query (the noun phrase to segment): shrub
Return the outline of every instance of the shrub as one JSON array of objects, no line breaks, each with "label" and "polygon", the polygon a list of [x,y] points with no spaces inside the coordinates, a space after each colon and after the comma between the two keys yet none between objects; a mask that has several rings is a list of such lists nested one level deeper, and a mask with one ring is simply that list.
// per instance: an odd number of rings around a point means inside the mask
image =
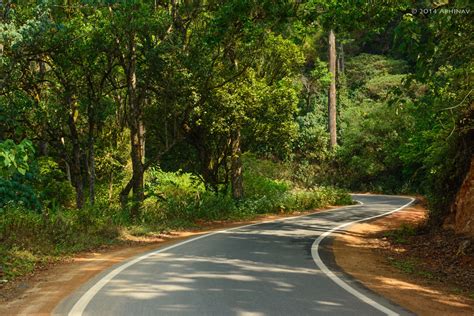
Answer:
[{"label": "shrub", "polygon": [[407,73],[408,69],[407,63],[405,61],[392,59],[382,55],[364,54],[366,53],[350,58],[346,64],[346,69],[347,81],[349,82],[350,88],[354,89],[363,85],[372,78],[384,76],[388,74],[393,74],[395,75]]},{"label": "shrub", "polygon": [[[203,184],[189,173],[175,172],[164,172],[158,169],[152,169],[147,176],[147,193],[150,197],[143,204],[141,215],[141,223],[157,228],[162,227],[177,227],[192,226],[198,221],[206,221],[247,218],[260,214],[297,210],[307,210],[330,205],[350,204],[352,200],[346,192],[330,187],[319,187],[308,190],[296,189],[294,184],[288,180],[276,179],[279,175],[277,171],[281,169],[279,164],[270,161],[260,160],[251,155],[245,155],[245,167],[250,166],[244,169],[244,199],[236,201],[231,196],[230,192],[223,190],[218,194],[206,190]],[[268,174],[276,178],[271,179]]]},{"label": "shrub", "polygon": [[39,157],[32,166],[33,179],[29,181],[34,188],[39,192],[38,196],[44,206],[51,208],[62,206],[71,206],[74,198],[74,189],[67,179],[65,174],[61,171],[58,164],[50,157]]},{"label": "shrub", "polygon": [[[263,159],[259,158],[251,152],[245,152],[242,156],[243,169],[247,176],[259,176],[275,180],[289,180],[291,177],[292,171],[288,163],[279,162],[275,162],[269,159]],[[244,177],[244,181],[246,181],[246,177]]]},{"label": "shrub", "polygon": [[353,204],[352,199],[348,193],[343,190],[330,187],[318,187],[308,190],[295,190],[291,192],[291,194],[287,195],[284,201],[284,205],[286,209],[291,210],[308,210],[323,207],[330,205],[342,205]]},{"label": "shrub", "polygon": [[39,201],[34,192],[31,186],[22,183],[18,181],[12,180],[7,180],[0,178],[0,213],[2,212],[4,207],[5,207],[9,204],[17,204],[31,210],[39,210],[41,206]]},{"label": "shrub", "polygon": [[50,253],[56,252],[63,253],[72,252],[76,250],[88,249],[97,246],[118,236],[118,230],[116,226],[108,215],[108,211],[104,213],[100,207],[86,207],[80,210],[60,210],[53,212],[33,213],[22,207],[18,206],[7,206],[0,215],[0,241],[4,246],[11,247],[15,246],[21,249]]},{"label": "shrub", "polygon": [[32,157],[34,153],[34,149],[32,144],[30,140],[25,139],[19,144],[15,144],[14,140],[8,139],[4,141],[0,141],[0,177],[7,179],[11,178],[14,174],[18,173],[24,175],[29,169],[30,162]]}]

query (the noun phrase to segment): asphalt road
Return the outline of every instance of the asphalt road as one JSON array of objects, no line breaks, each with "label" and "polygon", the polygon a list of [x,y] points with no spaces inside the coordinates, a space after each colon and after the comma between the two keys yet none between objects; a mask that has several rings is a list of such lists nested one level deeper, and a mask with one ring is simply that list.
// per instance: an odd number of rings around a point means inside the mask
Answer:
[{"label": "asphalt road", "polygon": [[[352,197],[364,204],[356,205],[299,217],[258,224],[206,235],[157,250],[113,267],[96,277],[65,300],[55,310],[55,314],[62,315],[283,315],[397,315],[407,315],[409,312],[370,291],[340,271],[335,264],[328,246],[331,242],[330,233],[339,226],[377,216],[399,209],[413,200],[405,197],[369,195],[355,195]],[[339,231],[344,233],[344,227]]]}]

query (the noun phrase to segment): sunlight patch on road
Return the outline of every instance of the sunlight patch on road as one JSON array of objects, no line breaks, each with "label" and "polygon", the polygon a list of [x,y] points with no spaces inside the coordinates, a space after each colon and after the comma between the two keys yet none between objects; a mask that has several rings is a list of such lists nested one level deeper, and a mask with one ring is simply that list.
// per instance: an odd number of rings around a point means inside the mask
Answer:
[{"label": "sunlight patch on road", "polygon": [[318,303],[316,304],[331,306],[342,306],[342,304],[334,302],[324,301],[319,300],[315,302]]}]

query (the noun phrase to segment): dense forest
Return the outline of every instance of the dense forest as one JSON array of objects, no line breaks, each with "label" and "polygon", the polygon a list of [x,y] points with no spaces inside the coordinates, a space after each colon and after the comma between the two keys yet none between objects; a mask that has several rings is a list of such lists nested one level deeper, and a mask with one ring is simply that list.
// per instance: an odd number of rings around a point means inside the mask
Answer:
[{"label": "dense forest", "polygon": [[353,203],[347,192],[379,192],[426,195],[430,210],[430,225],[439,226],[447,216],[471,164],[473,152],[473,42],[472,4],[468,1],[396,1],[358,1],[182,0],[134,1],[25,0],[0,2],[0,262],[9,278],[29,271],[37,262],[59,254],[88,249],[115,240],[124,232],[137,235],[195,226],[204,221],[250,218],[258,214],[296,211]]}]

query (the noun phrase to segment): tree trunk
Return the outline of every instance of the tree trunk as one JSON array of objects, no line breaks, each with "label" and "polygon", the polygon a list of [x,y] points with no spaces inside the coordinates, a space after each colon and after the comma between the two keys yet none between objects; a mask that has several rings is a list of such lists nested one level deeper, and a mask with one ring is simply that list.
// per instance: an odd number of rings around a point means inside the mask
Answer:
[{"label": "tree trunk", "polygon": [[132,179],[130,179],[126,186],[121,190],[120,195],[120,202],[122,207],[124,208],[126,205],[128,200],[128,196],[130,192],[132,189],[134,181],[133,177],[132,175]]},{"label": "tree trunk", "polygon": [[79,139],[74,119],[75,109],[72,105],[70,100],[68,100],[71,110],[69,117],[68,123],[70,131],[72,144],[72,155],[71,174],[72,182],[76,192],[76,207],[79,209],[83,207],[84,203],[84,191],[82,178],[81,165],[81,153]]},{"label": "tree trunk", "polygon": [[132,185],[133,195],[136,206],[134,210],[132,215],[134,216],[138,215],[138,209],[139,205],[144,199],[144,178],[143,151],[143,141],[144,137],[143,130],[141,127],[141,121],[137,122],[138,128],[134,125],[131,129],[131,149],[132,171]]},{"label": "tree trunk", "polygon": [[129,48],[130,52],[130,61],[127,74],[128,94],[130,113],[129,123],[130,121],[132,173],[132,186],[134,202],[132,209],[132,217],[136,218],[139,214],[139,208],[144,199],[144,128],[141,101],[138,96],[137,89],[136,66],[136,47],[135,36],[132,34],[130,38]]},{"label": "tree trunk", "polygon": [[64,163],[65,163],[66,175],[68,180],[70,184],[73,184],[72,180],[71,171],[69,163],[65,160]]},{"label": "tree trunk", "polygon": [[89,161],[88,165],[89,185],[89,201],[91,205],[94,205],[95,201],[95,180],[96,176],[95,171],[95,159],[94,142],[94,138],[93,134],[94,130],[94,123],[90,121],[89,126],[89,137],[88,142],[89,142],[88,146],[89,156],[88,154]]},{"label": "tree trunk", "polygon": [[213,161],[212,156],[208,148],[204,145],[196,147],[198,151],[200,157],[201,167],[201,174],[204,180],[206,187],[209,188],[216,193],[218,193],[219,186],[218,171],[217,162]]},{"label": "tree trunk", "polygon": [[328,125],[330,136],[330,149],[332,150],[336,147],[337,143],[336,124],[336,55],[335,36],[333,30],[331,30],[329,36],[329,71],[331,74],[331,82],[329,87],[328,96]]},{"label": "tree trunk", "polygon": [[40,140],[39,145],[39,152],[41,156],[48,156],[48,143],[46,141]]},{"label": "tree trunk", "polygon": [[231,175],[232,195],[234,199],[239,199],[243,198],[244,193],[243,188],[242,163],[241,158],[241,143],[240,145],[241,137],[241,132],[239,127],[231,132],[232,133],[231,138]]},{"label": "tree trunk", "polygon": [[341,59],[339,55],[337,58],[337,63],[336,70],[338,76],[341,72]]},{"label": "tree trunk", "polygon": [[345,57],[343,44],[340,44],[340,73],[343,74],[344,74],[345,68]]},{"label": "tree trunk", "polygon": [[108,196],[109,200],[112,200],[113,196],[113,170],[110,174],[109,189]]}]

